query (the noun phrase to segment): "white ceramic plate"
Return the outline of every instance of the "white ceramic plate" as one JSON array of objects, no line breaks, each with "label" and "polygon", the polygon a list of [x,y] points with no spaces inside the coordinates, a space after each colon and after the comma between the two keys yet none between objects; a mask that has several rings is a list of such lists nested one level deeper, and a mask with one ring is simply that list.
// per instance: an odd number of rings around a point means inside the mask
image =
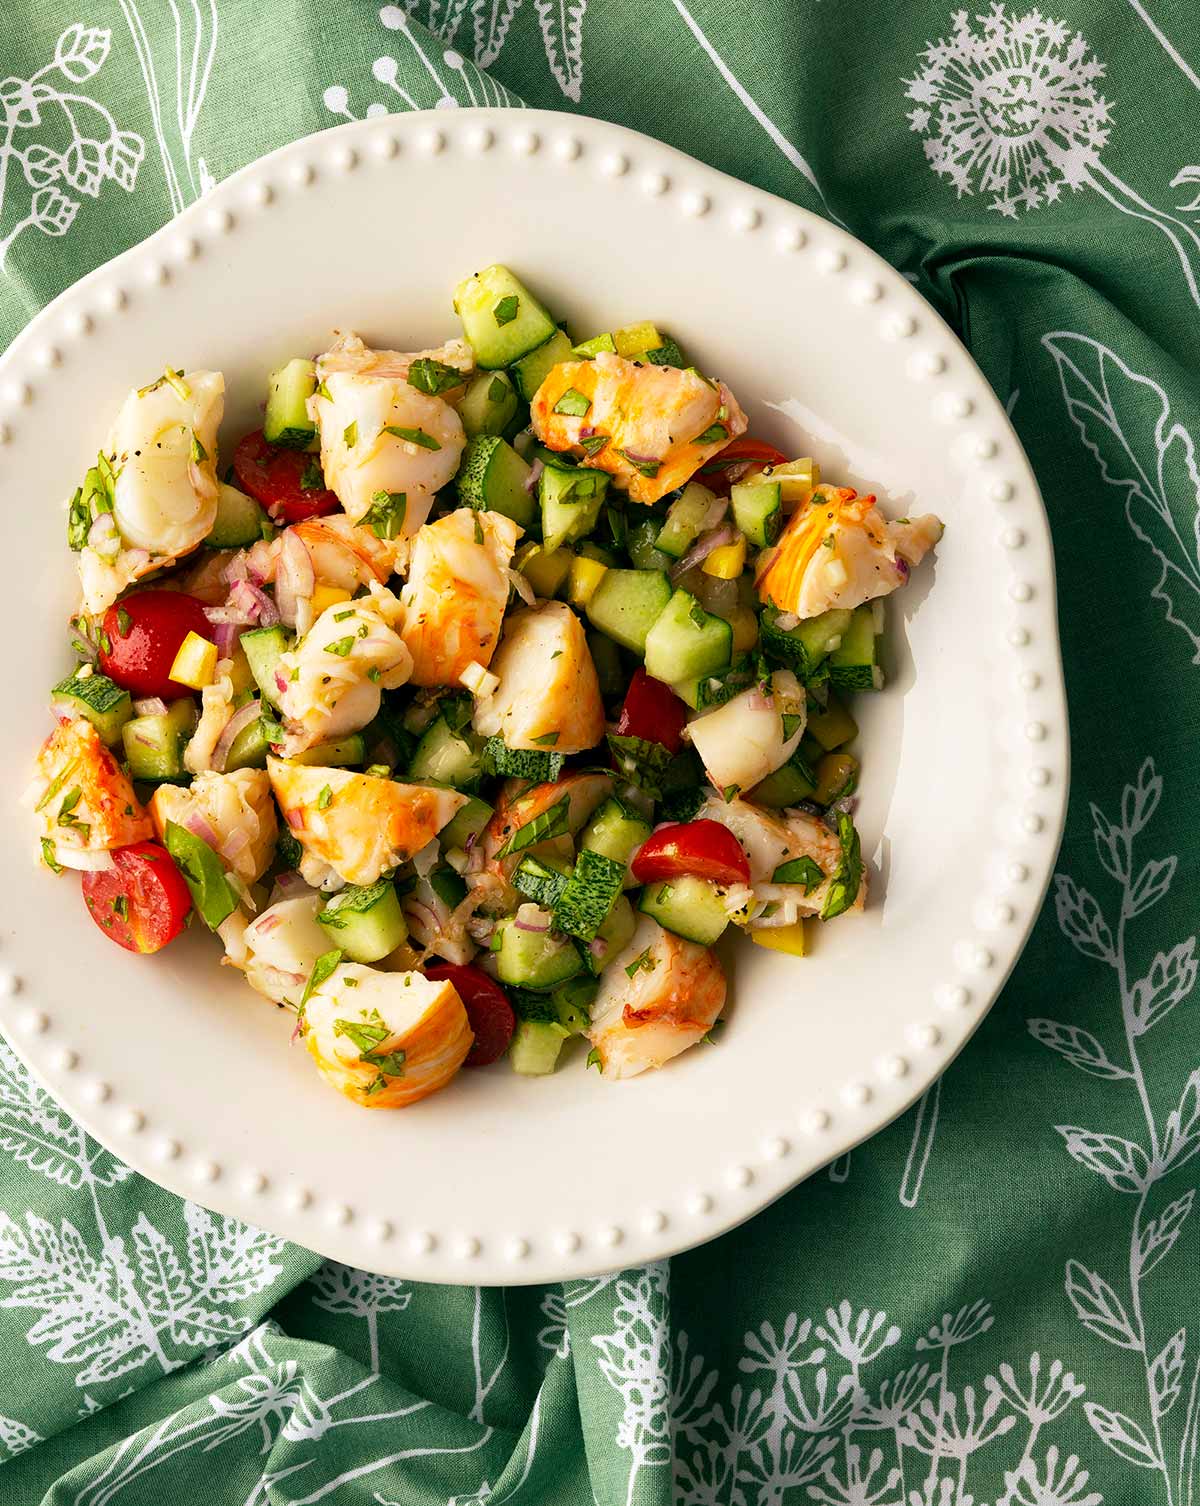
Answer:
[{"label": "white ceramic plate", "polygon": [[796,962],[744,944],[732,950],[731,1006],[720,1042],[628,1083],[606,1084],[577,1061],[546,1080],[520,1080],[504,1069],[462,1074],[449,1090],[401,1113],[363,1112],[327,1088],[289,1037],[291,1017],[263,1004],[195,933],[151,960],[114,948],[87,918],[74,881],[34,868],[28,817],[12,810],[0,827],[0,1025],[38,1077],[102,1143],[157,1183],[348,1263],[429,1281],[503,1283],[556,1279],[663,1256],[721,1233],[896,1116],[942,1071],[978,1024],[1017,957],[1047,886],[1065,809],[1069,753],[1048,527],[1033,475],[1001,407],[965,350],[914,290],[871,251],[833,226],[640,135],[601,122],[550,113],[463,111],[396,116],[344,126],[289,145],[234,176],[156,235],[73,286],[35,319],[0,361],[0,494],[9,567],[0,601],[0,641],[6,646],[0,772],[14,802],[47,727],[46,691],[71,665],[63,623],[75,604],[73,563],[64,546],[64,506],[125,392],[171,363],[223,369],[227,380],[226,447],[255,421],[268,370],[285,356],[321,348],[335,325],[405,349],[435,344],[458,330],[449,302],[455,280],[491,260],[509,263],[581,333],[650,316],[739,394],[756,433],[792,454],[814,453],[828,478],[880,493],[892,516],[933,509],[948,522],[937,556],[890,605],[889,689],[859,700],[866,762],[858,821],[874,878],[868,912],[820,931],[812,957]]}]

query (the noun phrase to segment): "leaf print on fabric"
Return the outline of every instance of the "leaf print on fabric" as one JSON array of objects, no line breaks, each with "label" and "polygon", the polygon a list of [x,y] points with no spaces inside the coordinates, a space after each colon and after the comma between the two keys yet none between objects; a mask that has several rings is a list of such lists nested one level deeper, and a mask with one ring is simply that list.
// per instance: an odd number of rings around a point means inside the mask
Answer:
[{"label": "leaf print on fabric", "polygon": [[632,1502],[637,1478],[644,1468],[668,1464],[671,1458],[668,1395],[670,1329],[668,1312],[669,1280],[667,1263],[660,1262],[622,1273],[615,1282],[614,1332],[593,1337],[591,1342],[600,1352],[598,1370],[622,1397],[623,1413],[616,1439],[617,1447],[631,1454],[627,1499]]},{"label": "leaf print on fabric", "polygon": [[[1148,1219],[1147,1202],[1157,1183],[1200,1151],[1200,1068],[1190,1072],[1175,1106],[1160,1124],[1151,1097],[1140,1045],[1151,1023],[1184,1001],[1196,981],[1193,936],[1157,955],[1146,979],[1130,977],[1128,928],[1168,892],[1177,867],[1174,856],[1134,862],[1135,841],[1150,824],[1164,787],[1152,761],[1147,759],[1122,793],[1119,822],[1092,806],[1094,833],[1099,860],[1120,891],[1115,923],[1110,928],[1097,902],[1065,875],[1056,875],[1059,927],[1077,949],[1108,966],[1114,976],[1126,1057],[1120,1091],[1134,1094],[1134,1105],[1143,1122],[1148,1150],[1125,1137],[1062,1125],[1056,1127],[1073,1159],[1133,1200],[1128,1265],[1124,1275],[1128,1296],[1076,1258],[1066,1262],[1065,1292],[1083,1326],[1107,1341],[1138,1356],[1146,1396],[1144,1422],[1090,1400],[1083,1409],[1096,1435],[1125,1462],[1160,1472],[1167,1506],[1175,1502],[1161,1420],[1182,1391],[1187,1338],[1184,1328],[1155,1345],[1147,1328],[1142,1287],[1147,1274],[1170,1253],[1193,1204],[1192,1188]],[[1192,1484],[1197,1426],[1197,1384],[1192,1385],[1179,1456],[1179,1491]],[[1047,1038],[1044,1021],[1027,1022],[1033,1036],[1065,1056],[1055,1041]]]},{"label": "leaf print on fabric", "polygon": [[14,1458],[29,1448],[43,1440],[37,1432],[20,1421],[0,1415],[0,1462]]},{"label": "leaf print on fabric", "polygon": [[17,1161],[62,1186],[77,1191],[86,1186],[104,1189],[113,1187],[133,1175],[132,1170],[88,1138],[60,1106],[37,1085],[12,1052],[7,1043],[0,1038],[0,1149]]},{"label": "leaf print on fabric", "polygon": [[583,79],[583,22],[588,0],[533,0],[541,32],[548,65],[563,94],[575,102],[580,103]]},{"label": "leaf print on fabric", "polygon": [[952,183],[959,198],[979,192],[990,196],[987,207],[1009,219],[1058,201],[1064,189],[1097,191],[1111,206],[1162,231],[1176,252],[1192,299],[1200,309],[1200,234],[1186,222],[1150,204],[1104,165],[1100,155],[1110,136],[1112,105],[1096,88],[1106,69],[1080,33],[1035,9],[1021,15],[995,0],[984,14],[954,11],[951,34],[927,45],[922,69],[905,83],[910,128],[921,136],[930,169]]},{"label": "leaf print on fabric", "polygon": [[219,22],[216,0],[192,0],[186,5],[168,0],[173,26],[168,28],[157,25],[155,0],[118,0],[132,39],[147,96],[154,131],[173,215],[181,212],[190,197],[194,199],[212,185],[211,175],[193,155],[193,138],[207,92],[217,49]]},{"label": "leaf print on fabric", "polygon": [[1099,464],[1102,481],[1125,493],[1125,516],[1136,537],[1151,549],[1161,569],[1151,595],[1165,607],[1167,621],[1186,633],[1193,646],[1192,662],[1200,665],[1200,475],[1193,437],[1173,416],[1170,400],[1162,385],[1137,372],[1098,340],[1068,331],[1056,331],[1044,335],[1041,342],[1055,360],[1066,407],[1085,448]]},{"label": "leaf print on fabric", "polygon": [[[84,84],[100,71],[111,51],[112,32],[75,23],[59,36],[53,60],[25,79],[7,77],[0,85],[0,271],[4,268],[11,247],[26,230],[36,229],[52,237],[67,234],[82,203],[74,194],[97,199],[106,178],[131,193],[144,155],[144,141],[134,133],[121,131],[107,108],[68,85]],[[61,152],[41,141],[27,141],[25,133],[41,129],[51,133],[51,139],[59,140],[64,127],[70,138]],[[32,193],[28,200],[20,199],[17,173]]]},{"label": "leaf print on fabric", "polygon": [[497,59],[503,47],[520,0],[472,0],[471,8],[474,39],[474,57],[480,68],[487,68]]},{"label": "leaf print on fabric", "polygon": [[1087,1470],[1081,1468],[1077,1455],[1068,1455],[1059,1467],[1060,1451],[1055,1445],[1046,1450],[1044,1470],[1040,1470],[1031,1454],[1023,1459],[1017,1470],[1005,1473],[1005,1492],[997,1506],[1101,1506],[1104,1497],[1098,1492],[1085,1492],[1090,1476]]},{"label": "leaf print on fabric", "polygon": [[1079,1027],[1065,1025],[1053,1020],[1033,1019],[1028,1022],[1028,1028],[1035,1039],[1087,1074],[1107,1080],[1121,1080],[1130,1076],[1127,1070],[1111,1060],[1099,1040],[1089,1032]]}]

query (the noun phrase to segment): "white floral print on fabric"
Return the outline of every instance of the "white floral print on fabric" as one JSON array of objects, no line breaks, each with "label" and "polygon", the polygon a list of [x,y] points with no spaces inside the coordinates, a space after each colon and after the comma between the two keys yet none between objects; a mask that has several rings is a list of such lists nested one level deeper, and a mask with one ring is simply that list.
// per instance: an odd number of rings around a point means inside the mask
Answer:
[{"label": "white floral print on fabric", "polygon": [[928,44],[917,76],[905,81],[910,128],[922,136],[929,167],[952,183],[960,198],[978,192],[989,195],[989,208],[1009,219],[1059,200],[1064,189],[1096,191],[1115,208],[1155,227],[1167,236],[1178,257],[1193,301],[1200,307],[1200,234],[1195,227],[1148,202],[1103,163],[1101,154],[1111,134],[1112,104],[1097,88],[1107,69],[1091,52],[1085,37],[1036,9],[1019,15],[997,0],[987,12],[972,17],[965,9],[954,12],[951,34]]},{"label": "white floral print on fabric", "polygon": [[1103,482],[1125,493],[1125,515],[1135,535],[1153,551],[1161,570],[1151,595],[1164,605],[1168,622],[1187,634],[1193,648],[1192,662],[1200,665],[1200,475],[1194,438],[1173,415],[1170,399],[1160,384],[1132,368],[1109,348],[1091,337],[1063,330],[1045,334],[1041,343],[1055,359],[1065,405],[1085,448],[1099,465]]},{"label": "white floral print on fabric", "polygon": [[[1064,872],[1055,876],[1054,900],[1059,927],[1077,951],[1113,971],[1122,1050],[1111,1052],[1096,1034],[1040,1017],[1027,1022],[1033,1037],[1080,1071],[1122,1086],[1136,1104],[1142,1121],[1138,1140],[1066,1123],[1055,1126],[1073,1160],[1130,1201],[1127,1268],[1111,1280],[1075,1257],[1066,1264],[1065,1291],[1077,1316],[1086,1329],[1115,1347],[1131,1352],[1145,1388],[1145,1408],[1141,1421],[1091,1400],[1084,1407],[1097,1436],[1126,1463],[1160,1473],[1166,1503],[1193,1500],[1200,1399],[1200,1358],[1188,1356],[1186,1328],[1152,1337],[1144,1313],[1143,1282],[1171,1252],[1194,1203],[1194,1186],[1166,1201],[1152,1197],[1157,1185],[1200,1155],[1200,1067],[1193,1070],[1179,1089],[1176,1104],[1162,1119],[1153,1106],[1143,1060],[1144,1038],[1194,993],[1197,979],[1196,935],[1188,936],[1157,952],[1145,974],[1133,977],[1131,925],[1167,895],[1178,867],[1175,856],[1134,860],[1137,840],[1153,819],[1164,785],[1149,758],[1124,791],[1116,821],[1092,804],[1094,844],[1100,865],[1118,887],[1119,903],[1113,924],[1092,894]],[[1166,1447],[1166,1418],[1182,1395],[1190,1366],[1191,1376],[1178,1455]]]},{"label": "white floral print on fabric", "polygon": [[[406,0],[405,6],[387,5],[381,15],[385,25],[393,25],[396,14],[415,19],[446,44],[472,45],[473,58],[479,69],[487,69],[497,61],[509,36],[513,21],[525,0]],[[581,98],[583,79],[583,22],[589,0],[532,0],[548,67],[562,93],[577,104]]]},{"label": "white floral print on fabric", "polygon": [[0,270],[4,267],[10,249],[25,230],[36,229],[48,236],[64,236],[74,222],[82,201],[75,194],[97,199],[106,180],[132,193],[146,148],[138,134],[121,130],[107,108],[72,86],[84,84],[98,73],[111,53],[112,32],[75,23],[59,35],[53,59],[26,79],[9,77],[0,82],[0,109],[4,113],[0,143]]}]

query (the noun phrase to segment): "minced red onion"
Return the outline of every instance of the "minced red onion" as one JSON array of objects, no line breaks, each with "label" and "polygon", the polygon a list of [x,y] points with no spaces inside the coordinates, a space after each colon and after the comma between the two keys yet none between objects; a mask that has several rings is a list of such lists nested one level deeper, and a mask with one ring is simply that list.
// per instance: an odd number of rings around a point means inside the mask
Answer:
[{"label": "minced red onion", "polygon": [[833,803],[832,810],[853,816],[859,806],[859,796],[849,795],[841,798]]},{"label": "minced red onion", "polygon": [[530,466],[529,473],[522,484],[527,493],[533,493],[537,483],[544,469],[544,463],[539,459],[535,459]]},{"label": "minced red onion", "polygon": [[192,834],[199,837],[215,850],[219,844],[219,839],[210,824],[201,816],[194,811],[186,817],[183,824]]},{"label": "minced red onion", "polygon": [[239,826],[234,828],[221,844],[219,850],[220,855],[231,863],[235,861],[237,857],[247,846],[250,840],[249,835],[243,827]]},{"label": "minced red onion", "polygon": [[635,465],[658,465],[662,463],[662,457],[639,453],[626,448],[621,453],[626,459]]},{"label": "minced red onion", "polygon": [[264,936],[276,928],[282,921],[283,917],[276,913],[267,912],[254,922],[252,927],[256,937]]},{"label": "minced red onion", "polygon": [[253,545],[245,555],[247,577],[253,585],[260,586],[275,579],[279,549],[277,542],[261,540]]},{"label": "minced red onion", "polygon": [[261,708],[257,700],[251,700],[237,710],[226,724],[214,748],[211,760],[211,767],[217,772],[224,772],[228,755],[233,743],[241,731],[250,725],[259,717]]},{"label": "minced red onion", "polygon": [[214,640],[220,659],[230,659],[240,636],[240,626],[230,623],[222,623],[216,625],[214,629]]},{"label": "minced red onion", "polygon": [[137,716],[162,715],[166,714],[168,709],[165,701],[158,697],[148,697],[132,701],[132,709]]},{"label": "minced red onion", "polygon": [[731,523],[725,522],[704,534],[699,539],[672,568],[670,572],[672,580],[677,580],[690,569],[704,560],[717,548],[735,541],[737,532]]},{"label": "minced red onion", "polygon": [[598,959],[602,957],[606,950],[606,942],[602,939],[597,937],[588,943],[588,948],[590,955],[594,958]]},{"label": "minced red onion", "polygon": [[800,619],[796,614],[780,612],[775,619],[774,626],[780,631],[785,632],[789,632],[796,628],[799,624]]},{"label": "minced red onion", "polygon": [[310,555],[303,542],[291,528],[280,535],[280,552],[276,575],[276,604],[283,621],[295,626],[300,601],[310,599],[315,588],[315,573]]},{"label": "minced red onion", "polygon": [[545,934],[550,930],[550,926],[549,922],[539,925],[531,924],[517,917],[512,922],[514,928],[527,932],[535,934]]},{"label": "minced red onion", "polygon": [[754,711],[768,711],[773,709],[773,701],[771,696],[764,694],[756,685],[746,696],[744,704],[746,709]]},{"label": "minced red onion", "polygon": [[302,808],[293,808],[284,811],[284,816],[290,829],[297,831],[305,830],[305,816]]},{"label": "minced red onion", "polygon": [[[300,873],[289,870],[276,875],[272,897],[273,902],[276,894],[282,897],[295,896],[300,891],[307,892],[308,886]],[[276,921],[280,918],[275,916]]]}]

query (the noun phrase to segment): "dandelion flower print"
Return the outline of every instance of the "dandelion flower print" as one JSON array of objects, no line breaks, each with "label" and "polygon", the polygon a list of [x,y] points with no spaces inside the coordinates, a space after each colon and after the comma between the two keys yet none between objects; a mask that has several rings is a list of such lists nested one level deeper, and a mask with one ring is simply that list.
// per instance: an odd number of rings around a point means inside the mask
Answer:
[{"label": "dandelion flower print", "polygon": [[1065,191],[1097,191],[1112,207],[1155,226],[1168,237],[1179,259],[1192,299],[1200,308],[1200,237],[1194,228],[1146,201],[1104,165],[1101,155],[1111,136],[1112,106],[1099,87],[1106,70],[1081,34],[1036,10],[1020,15],[997,3],[972,18],[965,9],[953,13],[951,34],[927,45],[917,76],[905,81],[910,127],[923,138],[925,155],[933,171],[953,183],[958,197],[987,194],[989,208],[1009,219],[1056,202]]}]

